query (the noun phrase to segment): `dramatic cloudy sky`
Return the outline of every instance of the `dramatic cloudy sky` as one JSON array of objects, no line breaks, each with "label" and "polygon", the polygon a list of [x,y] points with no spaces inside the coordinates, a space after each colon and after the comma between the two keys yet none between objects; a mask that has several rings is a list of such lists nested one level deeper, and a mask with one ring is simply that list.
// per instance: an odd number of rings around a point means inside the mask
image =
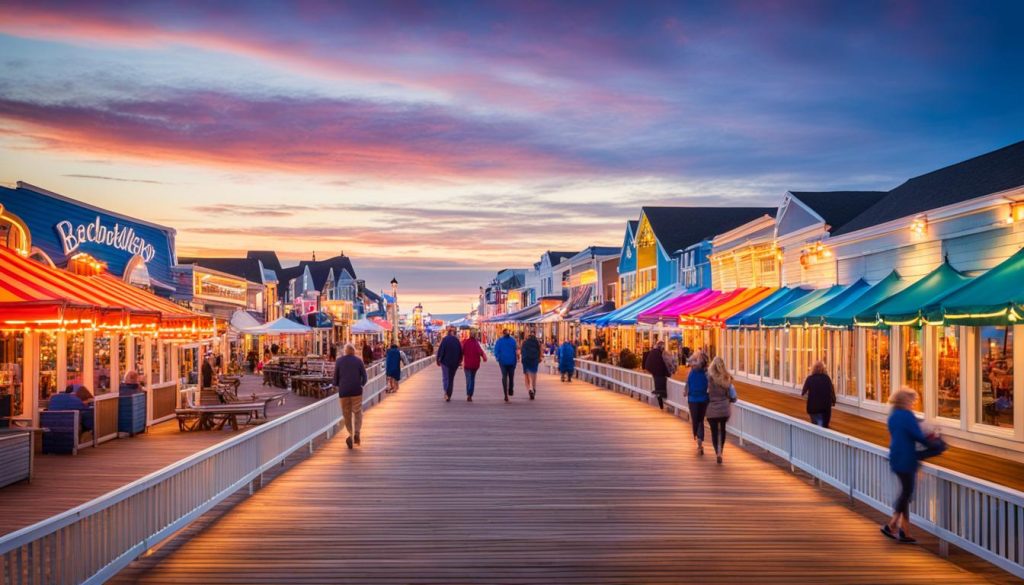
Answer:
[{"label": "dramatic cloudy sky", "polygon": [[0,2],[0,182],[27,182],[178,229],[179,255],[234,255],[246,249],[276,249],[287,260],[345,252],[355,258],[356,269],[377,288],[396,274],[408,296],[441,313],[465,310],[479,285],[495,268],[532,263],[542,251],[619,243],[625,220],[637,217],[641,204],[774,204],[787,189],[890,188],[909,176],[1024,139],[1024,2],[627,2],[297,2],[62,2]]}]

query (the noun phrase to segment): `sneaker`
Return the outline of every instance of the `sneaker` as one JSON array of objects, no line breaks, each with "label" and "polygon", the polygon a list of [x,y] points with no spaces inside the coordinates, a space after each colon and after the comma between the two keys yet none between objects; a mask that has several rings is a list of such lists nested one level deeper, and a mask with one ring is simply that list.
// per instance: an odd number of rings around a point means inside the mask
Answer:
[{"label": "sneaker", "polygon": [[447,395],[445,395],[445,400],[446,402],[450,402],[451,396]]},{"label": "sneaker", "polygon": [[704,449],[702,444],[700,443],[698,443],[697,451],[698,455],[703,455],[704,453]]},{"label": "sneaker", "polygon": [[535,398],[535,391],[531,390],[529,393],[529,398],[530,400],[534,400]]},{"label": "sneaker", "polygon": [[359,434],[356,434],[354,437],[354,442],[356,445],[360,445],[361,443],[361,439]]},{"label": "sneaker", "polygon": [[471,402],[473,401],[472,396],[467,396],[467,402]]},{"label": "sneaker", "polygon": [[511,388],[510,388],[507,395],[509,396],[513,396],[514,394],[514,390]]},{"label": "sneaker", "polygon": [[718,455],[716,458],[718,464],[722,464],[723,463],[723,459],[721,455]]},{"label": "sneaker", "polygon": [[353,438],[351,437],[346,437],[346,443],[349,450],[353,449]]},{"label": "sneaker", "polygon": [[902,543],[913,544],[917,543],[917,539],[913,538],[908,535],[900,528],[898,538],[898,542]]},{"label": "sneaker", "polygon": [[880,528],[880,532],[887,537],[891,539],[897,539],[897,537],[892,531],[889,525],[885,524]]}]

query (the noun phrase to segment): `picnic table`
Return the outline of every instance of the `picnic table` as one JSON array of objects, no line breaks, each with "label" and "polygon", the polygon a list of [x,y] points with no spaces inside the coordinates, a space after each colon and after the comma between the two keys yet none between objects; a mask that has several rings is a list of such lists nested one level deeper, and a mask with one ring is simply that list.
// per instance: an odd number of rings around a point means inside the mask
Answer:
[{"label": "picnic table", "polygon": [[320,374],[291,375],[292,391],[299,396],[312,396],[318,398],[322,398],[328,395],[332,389],[332,377]]},{"label": "picnic table", "polygon": [[243,402],[237,402],[222,404],[200,405],[190,405],[186,408],[176,409],[176,413],[180,431],[215,430],[222,430],[226,425],[233,430],[238,430],[239,426],[238,419],[243,416],[247,417],[243,424],[249,424],[267,419],[266,411],[268,406],[275,401],[279,404],[283,404],[286,394],[282,393],[273,396],[258,398]]}]

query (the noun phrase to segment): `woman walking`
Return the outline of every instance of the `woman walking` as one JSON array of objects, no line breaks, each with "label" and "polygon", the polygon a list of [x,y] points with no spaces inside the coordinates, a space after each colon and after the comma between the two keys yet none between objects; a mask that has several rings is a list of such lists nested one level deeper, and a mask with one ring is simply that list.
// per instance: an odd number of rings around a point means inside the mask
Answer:
[{"label": "woman walking", "polygon": [[[891,411],[887,424],[890,435],[889,461],[891,470],[896,474],[902,489],[894,504],[894,512],[888,523],[881,527],[881,532],[889,538],[895,539],[902,543],[916,543],[916,539],[909,534],[910,524],[910,515],[909,506],[913,498],[916,481],[916,476],[921,460],[938,455],[946,449],[945,443],[936,435],[929,437],[925,435],[913,411],[918,396],[916,390],[904,387],[890,397]],[[923,445],[926,449],[918,452],[917,444]]]},{"label": "woman walking", "polygon": [[401,377],[401,370],[403,363],[407,361],[397,344],[392,344],[387,353],[385,359],[385,370],[387,385],[387,393],[393,393],[398,391]]},{"label": "woman walking", "polygon": [[528,337],[523,342],[520,351],[521,360],[525,382],[529,395],[530,400],[535,400],[537,375],[542,355],[542,347],[534,331],[531,330]]},{"label": "woman walking", "polygon": [[704,455],[703,444],[705,434],[704,423],[709,399],[708,394],[707,359],[703,351],[696,351],[688,362],[690,368],[684,393],[687,399],[694,439],[697,444],[697,455]]},{"label": "woman walking", "polygon": [[558,349],[558,356],[559,370],[562,381],[571,383],[575,369],[575,361],[576,353],[575,348],[571,342],[567,338]]},{"label": "woman walking", "polygon": [[811,373],[805,380],[802,390],[802,395],[807,397],[806,410],[812,423],[825,428],[829,428],[832,408],[836,403],[836,396],[833,382],[827,373],[824,361],[818,360],[812,367]]},{"label": "woman walking", "polygon": [[476,334],[471,332],[462,344],[463,360],[463,366],[465,374],[467,401],[472,402],[475,386],[475,378],[482,362],[487,362],[487,357],[482,347],[476,338]]},{"label": "woman walking", "polygon": [[667,397],[667,380],[674,373],[674,369],[672,359],[665,351],[665,343],[660,340],[648,354],[643,366],[646,371],[652,375],[654,382],[654,394],[657,398],[659,409],[664,409],[664,401]]},{"label": "woman walking", "polygon": [[708,384],[708,401],[706,415],[711,430],[713,446],[715,451],[718,465],[723,462],[724,445],[726,436],[726,425],[731,413],[731,403],[736,402],[737,396],[732,377],[725,365],[724,361],[720,356],[714,358],[707,372]]}]

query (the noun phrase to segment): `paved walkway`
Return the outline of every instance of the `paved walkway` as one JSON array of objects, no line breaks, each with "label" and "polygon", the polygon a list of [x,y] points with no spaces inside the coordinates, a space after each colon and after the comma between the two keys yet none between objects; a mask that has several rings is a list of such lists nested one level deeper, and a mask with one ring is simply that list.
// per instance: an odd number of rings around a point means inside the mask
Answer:
[{"label": "paved walkway", "polygon": [[542,375],[539,399],[530,403],[521,388],[508,405],[501,401],[497,369],[491,362],[480,373],[476,401],[465,403],[461,374],[452,403],[442,402],[436,368],[414,376],[398,394],[366,413],[363,446],[350,452],[338,437],[185,542],[177,542],[135,563],[118,578],[120,582],[163,583],[754,583],[983,583],[987,581],[917,547],[897,544],[880,536],[875,522],[851,510],[828,493],[734,445],[727,446],[725,465],[695,454],[681,420],[579,382],[562,386],[555,377]]}]

